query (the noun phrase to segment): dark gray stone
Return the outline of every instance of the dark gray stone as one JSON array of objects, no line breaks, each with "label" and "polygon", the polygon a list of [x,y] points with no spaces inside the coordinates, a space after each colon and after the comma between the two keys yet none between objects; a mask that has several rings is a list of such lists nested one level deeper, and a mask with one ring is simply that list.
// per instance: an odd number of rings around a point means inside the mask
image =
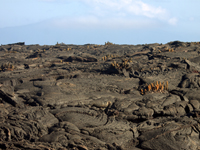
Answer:
[{"label": "dark gray stone", "polygon": [[200,147],[199,140],[200,128],[199,124],[200,120],[199,101],[200,103],[200,72],[199,61],[200,45],[198,42],[194,43],[186,43],[178,41],[174,41],[166,44],[160,44],[156,43],[141,45],[119,45],[108,42],[104,45],[96,45],[92,44],[82,45],[70,45],[62,43],[50,46],[48,45],[26,45],[22,44],[0,45],[0,147],[3,149],[45,149],[110,150],[130,150],[135,149],[162,150],[197,149]]}]

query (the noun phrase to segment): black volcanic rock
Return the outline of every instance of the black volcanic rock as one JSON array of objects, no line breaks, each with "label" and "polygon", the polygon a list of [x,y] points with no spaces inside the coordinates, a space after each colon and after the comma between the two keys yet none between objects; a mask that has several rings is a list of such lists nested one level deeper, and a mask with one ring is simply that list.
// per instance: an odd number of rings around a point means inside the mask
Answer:
[{"label": "black volcanic rock", "polygon": [[17,43],[0,46],[0,149],[36,149],[103,150],[128,150],[137,149],[160,150],[199,149],[200,121],[200,68],[199,63],[200,43],[196,42],[186,43],[178,41],[174,41],[166,44],[124,45],[119,45],[110,43],[105,45],[96,45],[92,44],[82,45],[77,45],[57,44],[53,46],[27,45],[24,43]]}]

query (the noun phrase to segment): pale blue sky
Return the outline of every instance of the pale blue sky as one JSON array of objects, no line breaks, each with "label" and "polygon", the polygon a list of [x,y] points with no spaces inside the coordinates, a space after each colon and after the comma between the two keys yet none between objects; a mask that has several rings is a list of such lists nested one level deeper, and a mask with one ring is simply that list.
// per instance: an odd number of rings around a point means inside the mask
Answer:
[{"label": "pale blue sky", "polygon": [[200,0],[0,0],[0,15],[1,19],[0,24],[0,44],[5,44],[19,42],[26,42],[26,44],[54,45],[56,42],[70,44],[85,44],[89,43],[94,44],[103,44],[108,41],[118,44],[134,44],[157,43],[165,43],[176,40],[187,42],[194,41],[200,41],[200,8],[199,10]]}]

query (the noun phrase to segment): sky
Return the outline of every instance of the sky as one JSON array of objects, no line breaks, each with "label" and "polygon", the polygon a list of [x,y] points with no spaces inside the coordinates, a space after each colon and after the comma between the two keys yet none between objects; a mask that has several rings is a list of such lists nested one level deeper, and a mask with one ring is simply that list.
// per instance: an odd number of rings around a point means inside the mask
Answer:
[{"label": "sky", "polygon": [[131,44],[135,45],[139,44],[162,43],[166,43],[177,40],[185,42],[200,41],[200,8],[199,10],[200,0],[0,0],[0,44],[7,44],[19,42],[25,42],[26,45],[32,44],[49,45],[53,45],[57,43],[74,44],[78,45],[89,44],[103,44],[108,41],[117,44]]}]

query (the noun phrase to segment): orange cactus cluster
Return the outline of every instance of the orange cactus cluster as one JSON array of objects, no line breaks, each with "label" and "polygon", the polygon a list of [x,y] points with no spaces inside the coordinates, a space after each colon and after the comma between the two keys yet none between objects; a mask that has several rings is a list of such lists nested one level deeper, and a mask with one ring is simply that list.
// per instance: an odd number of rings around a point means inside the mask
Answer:
[{"label": "orange cactus cluster", "polygon": [[15,67],[13,67],[15,66],[10,63],[4,63],[6,64],[2,64],[0,68],[0,71],[13,71]]},{"label": "orange cactus cluster", "polygon": [[130,63],[133,61],[130,59],[123,59],[121,63],[117,63],[115,60],[112,64],[111,62],[111,66],[117,68],[117,69],[121,69],[125,68],[126,69],[130,68]]},{"label": "orange cactus cluster", "polygon": [[174,49],[172,47],[171,49],[167,47],[163,50],[170,52],[174,52]]},{"label": "orange cactus cluster", "polygon": [[165,82],[161,83],[160,81],[156,81],[156,82],[148,84],[150,85],[145,85],[147,86],[143,89],[141,89],[141,94],[143,95],[147,92],[163,92],[168,90],[168,82],[167,80],[165,84]]}]

